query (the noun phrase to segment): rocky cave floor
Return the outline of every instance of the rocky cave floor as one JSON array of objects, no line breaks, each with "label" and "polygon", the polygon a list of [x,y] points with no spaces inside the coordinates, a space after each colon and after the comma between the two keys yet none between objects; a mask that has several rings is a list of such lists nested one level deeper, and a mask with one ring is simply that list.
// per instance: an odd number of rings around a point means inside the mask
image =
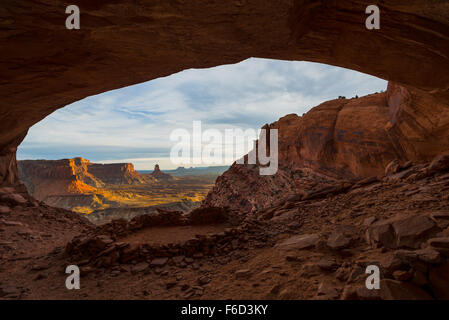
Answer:
[{"label": "rocky cave floor", "polygon": [[[50,207],[31,199],[22,191],[11,188],[0,188],[0,299],[340,299],[449,299],[449,170],[431,170],[423,165],[397,169],[381,179],[367,179],[338,194],[328,194],[313,200],[290,200],[275,208],[249,216],[237,226],[193,226],[188,230],[193,235],[198,227],[197,242],[187,240],[188,244],[194,243],[207,244],[204,248],[184,251],[168,246],[157,247],[171,253],[165,257],[156,257],[146,249],[138,248],[140,236],[143,242],[151,240],[151,235],[158,227],[142,227],[135,233],[115,237],[93,226],[85,219],[71,212]],[[65,267],[70,264],[79,264],[81,269],[81,290],[68,290],[65,286]],[[365,285],[367,265],[378,265],[381,271],[381,290],[366,290]],[[180,241],[186,244],[186,240],[178,225],[178,232],[173,232],[173,242]],[[85,241],[70,242],[75,236]],[[78,242],[78,253],[72,248]],[[170,226],[164,226],[166,231],[171,233]],[[125,242],[131,238],[133,244]]]}]

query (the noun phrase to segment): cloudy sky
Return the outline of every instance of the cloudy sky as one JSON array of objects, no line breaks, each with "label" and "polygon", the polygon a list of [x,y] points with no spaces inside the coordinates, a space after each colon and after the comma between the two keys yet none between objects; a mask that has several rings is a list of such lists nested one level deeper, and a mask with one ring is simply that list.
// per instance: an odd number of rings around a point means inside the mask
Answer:
[{"label": "cloudy sky", "polygon": [[[89,97],[58,110],[31,128],[26,138],[19,148],[18,159],[59,159],[81,156],[95,162],[131,162],[139,169],[152,169],[155,163],[159,163],[162,169],[171,169],[179,166],[169,161],[170,150],[177,142],[170,140],[170,134],[178,128],[192,132],[193,121],[201,121],[202,130],[215,129],[221,132],[228,128],[257,129],[266,123],[270,123],[289,113],[301,115],[322,102],[336,98],[341,95],[349,98],[357,95],[361,96],[386,89],[387,82],[358,72],[316,63],[282,61],[252,58],[237,64],[205,69],[190,69],[159,79]],[[187,166],[204,166],[197,160]]]}]

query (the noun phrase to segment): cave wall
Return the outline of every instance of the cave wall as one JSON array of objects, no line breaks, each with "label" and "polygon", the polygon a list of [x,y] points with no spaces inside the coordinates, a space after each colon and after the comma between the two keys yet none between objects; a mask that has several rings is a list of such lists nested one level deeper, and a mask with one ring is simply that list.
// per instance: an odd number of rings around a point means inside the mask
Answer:
[{"label": "cave wall", "polygon": [[[30,2],[25,0],[5,0],[0,7],[0,41],[2,45],[0,64],[2,78],[0,82],[2,97],[0,104],[0,184],[12,184],[18,182],[15,152],[28,128],[55,110],[87,96],[165,76],[189,68],[202,68],[237,62],[252,57],[319,62],[357,70],[392,81],[412,92],[416,98],[429,95],[445,107],[449,103],[449,2],[437,0],[383,0],[378,3],[381,10],[381,30],[369,30],[365,29],[365,8],[373,1],[343,0],[237,0],[233,1],[219,0],[135,0],[131,1],[81,0],[75,2],[81,9],[81,30],[69,30],[65,29],[65,7],[71,3],[60,0],[42,0]],[[418,110],[406,114],[420,117],[428,112],[423,104]],[[397,125],[397,134],[406,134],[406,130]],[[421,125],[426,121],[416,120]]]}]

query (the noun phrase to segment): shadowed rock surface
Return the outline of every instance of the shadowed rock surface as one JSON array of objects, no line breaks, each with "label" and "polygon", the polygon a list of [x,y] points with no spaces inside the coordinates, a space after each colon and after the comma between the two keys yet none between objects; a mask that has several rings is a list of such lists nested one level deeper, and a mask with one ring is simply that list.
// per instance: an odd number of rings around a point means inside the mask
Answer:
[{"label": "shadowed rock surface", "polygon": [[[305,0],[267,2],[258,0],[233,1],[143,2],[79,1],[82,17],[80,31],[65,30],[64,2],[47,0],[29,3],[25,0],[8,2],[0,7],[0,38],[2,42],[0,126],[0,299],[125,299],[449,299],[449,271],[449,165],[447,152],[449,87],[449,7],[445,0],[384,0],[381,5],[381,30],[369,31],[364,26],[368,1],[356,0],[323,1]],[[28,128],[55,110],[86,96],[168,75],[187,68],[208,67],[240,61],[250,57],[256,57],[320,62],[365,72],[391,81],[387,93],[354,100],[341,100],[324,103],[303,117],[290,115],[273,124],[281,131],[280,148],[283,159],[277,175],[261,180],[256,166],[234,166],[219,179],[210,199],[221,206],[202,207],[192,216],[177,212],[162,211],[155,215],[142,215],[127,221],[122,219],[97,227],[72,212],[50,207],[34,199],[19,182],[15,153]],[[236,213],[220,205],[240,207],[239,225],[190,225],[192,217],[203,221],[209,210],[221,221],[222,213]],[[80,265],[83,286],[80,290],[67,290],[64,285],[66,265]],[[381,267],[381,290],[365,290],[366,267],[373,264]],[[168,243],[153,243],[154,227],[175,230]],[[286,246],[293,249],[277,250]]]}]

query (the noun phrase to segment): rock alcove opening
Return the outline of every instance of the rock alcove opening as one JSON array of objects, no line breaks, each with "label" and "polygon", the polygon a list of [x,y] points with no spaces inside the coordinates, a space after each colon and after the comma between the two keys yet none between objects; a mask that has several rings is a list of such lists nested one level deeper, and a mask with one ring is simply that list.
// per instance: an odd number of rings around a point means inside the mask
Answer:
[{"label": "rock alcove opening", "polygon": [[[167,77],[89,97],[56,111],[30,129],[27,136],[18,148],[19,176],[33,196],[52,205],[87,213],[92,210],[111,207],[124,200],[115,195],[95,189],[104,187],[104,183],[131,184],[149,182],[133,173],[134,169],[145,174],[157,164],[164,170],[172,170],[179,166],[206,166],[221,167],[210,171],[217,175],[225,170],[239,155],[222,140],[223,157],[220,163],[208,163],[206,159],[193,159],[188,163],[177,164],[170,161],[170,148],[176,143],[170,139],[172,131],[185,128],[191,135],[194,122],[200,121],[202,132],[212,129],[224,134],[227,129],[251,129],[255,132],[266,123],[272,123],[288,114],[303,115],[313,107],[328,100],[337,100],[338,106],[365,95],[386,90],[387,83],[380,79],[350,70],[316,63],[260,59],[249,59],[237,64],[221,66],[207,69],[190,69]],[[215,180],[215,175],[199,194],[192,190],[195,196],[186,199],[194,201],[202,199]],[[131,205],[152,205],[166,202],[144,202],[140,201]],[[92,163],[116,164],[107,168]],[[129,177],[119,176],[117,172],[125,173],[130,171]],[[68,159],[60,161],[32,161],[40,159],[53,160]],[[151,194],[158,198],[164,195]],[[179,200],[186,198],[184,193]]]}]

